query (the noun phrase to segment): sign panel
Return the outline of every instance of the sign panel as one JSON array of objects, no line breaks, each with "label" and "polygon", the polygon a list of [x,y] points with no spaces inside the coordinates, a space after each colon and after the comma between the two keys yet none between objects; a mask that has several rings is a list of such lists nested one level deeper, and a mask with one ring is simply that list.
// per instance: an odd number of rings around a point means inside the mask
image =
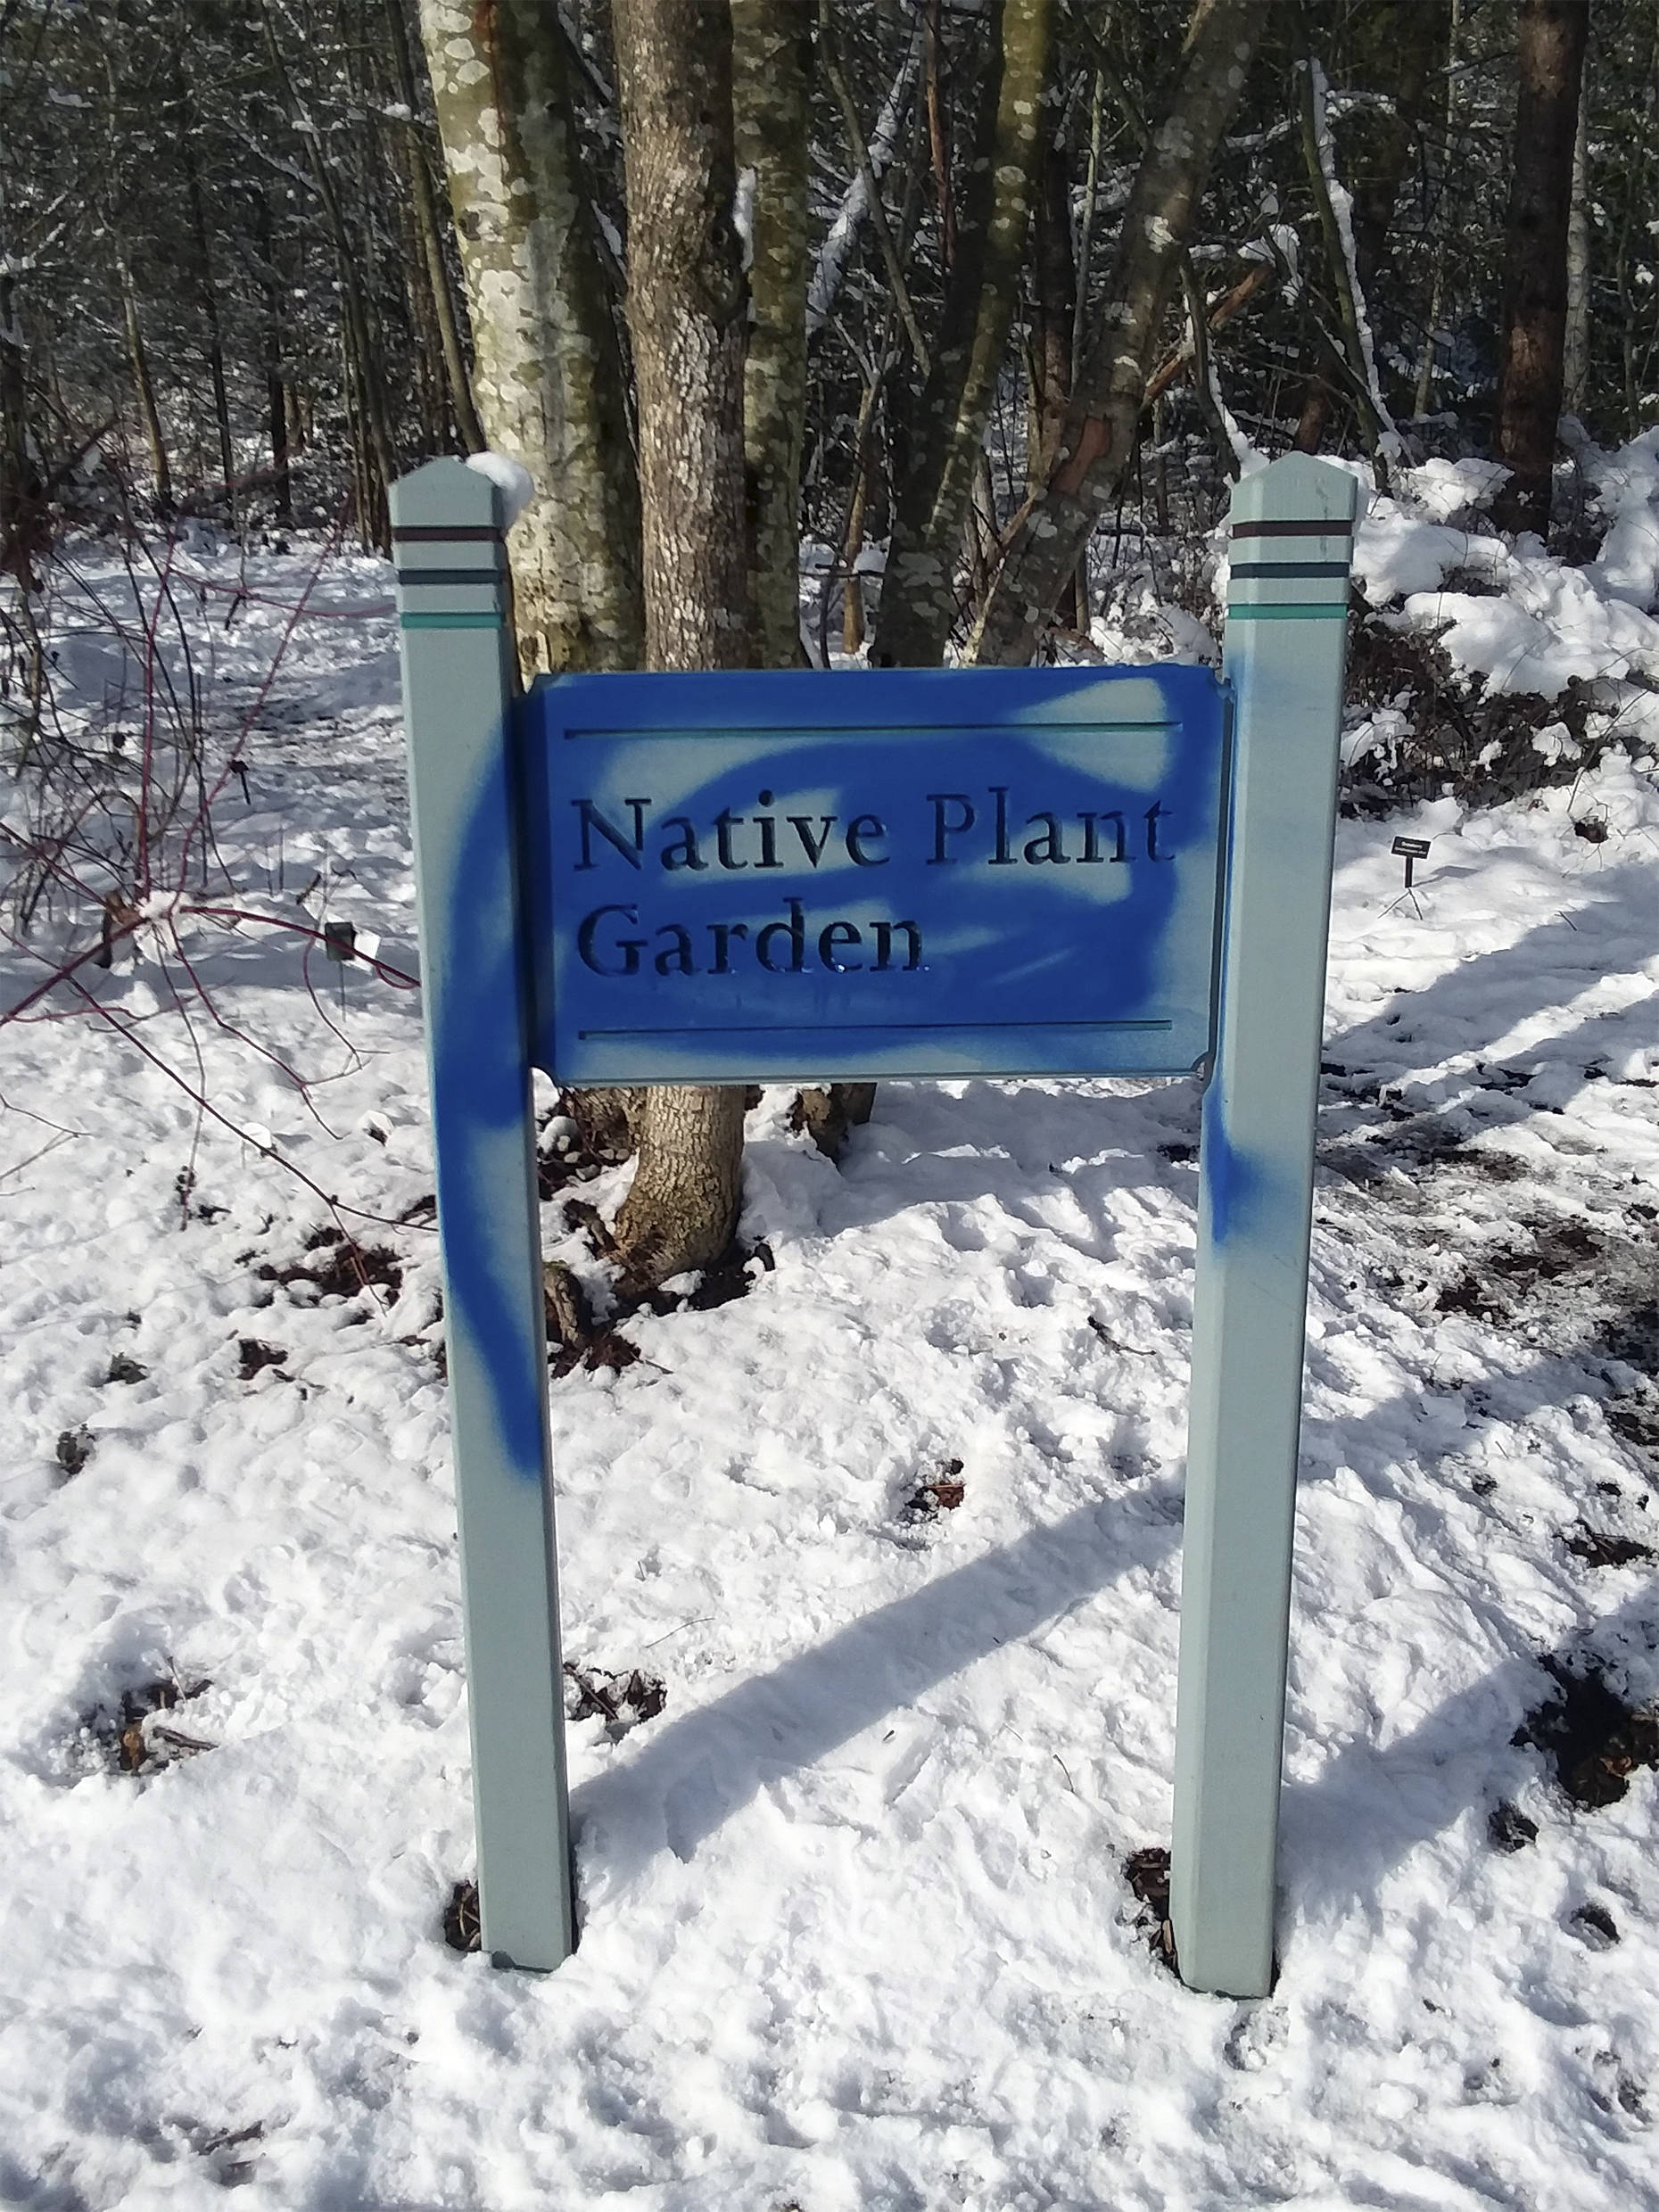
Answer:
[{"label": "sign panel", "polygon": [[967,1075],[1187,1073],[1212,1049],[1217,872],[1226,750],[1226,692],[1208,670],[1151,669],[582,676],[543,680],[517,708],[538,1062],[565,1085]]}]

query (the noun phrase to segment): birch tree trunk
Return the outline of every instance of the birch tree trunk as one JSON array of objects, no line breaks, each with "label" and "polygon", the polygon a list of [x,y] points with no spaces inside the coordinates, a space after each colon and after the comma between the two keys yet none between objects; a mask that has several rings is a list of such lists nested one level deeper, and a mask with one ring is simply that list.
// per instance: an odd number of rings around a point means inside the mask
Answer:
[{"label": "birch tree trunk", "polygon": [[1548,536],[1556,430],[1562,398],[1567,301],[1568,231],[1581,73],[1588,33],[1589,0],[1524,0],[1520,21],[1518,93],[1506,229],[1506,257],[1495,455],[1512,471],[1492,510],[1501,527]]},{"label": "birch tree trunk", "polygon": [[1566,273],[1566,318],[1564,341],[1563,404],[1564,410],[1578,417],[1584,412],[1589,374],[1589,312],[1592,235],[1588,183],[1588,144],[1589,70],[1587,64],[1581,74],[1567,238]]},{"label": "birch tree trunk", "polygon": [[[734,213],[736,175],[732,93],[732,20],[728,0],[613,0],[629,230],[628,319],[635,368],[648,665],[664,670],[731,669],[750,664],[754,646],[745,466],[745,362],[748,291]],[[636,1178],[616,1223],[625,1268],[637,1283],[657,1283],[718,1259],[737,1223],[744,1097],[739,1087],[672,1086],[648,1090],[632,1123],[639,1152]]]},{"label": "birch tree trunk", "polygon": [[524,674],[638,666],[643,648],[640,498],[628,430],[620,346],[591,231],[557,18],[537,0],[420,0],[420,13],[472,320],[475,354],[474,400],[488,445],[524,465],[536,494],[512,532],[509,546],[519,660]]},{"label": "birch tree trunk", "polygon": [[1014,308],[1042,128],[1052,15],[1051,0],[991,0],[986,36],[995,43],[984,86],[967,188],[957,205],[955,250],[939,336],[926,380],[910,466],[898,489],[872,659],[884,666],[938,664],[957,615],[954,568]]},{"label": "birch tree trunk", "polygon": [[1059,452],[1037,496],[1031,501],[996,578],[970,645],[970,656],[982,663],[1019,665],[1029,661],[1040,633],[1103,511],[1115,498],[1131,466],[1147,377],[1159,354],[1163,313],[1217,146],[1242,94],[1265,11],[1247,0],[1196,0],[1168,114],[1142,159],[1123,222],[1111,282],[1069,401]]}]

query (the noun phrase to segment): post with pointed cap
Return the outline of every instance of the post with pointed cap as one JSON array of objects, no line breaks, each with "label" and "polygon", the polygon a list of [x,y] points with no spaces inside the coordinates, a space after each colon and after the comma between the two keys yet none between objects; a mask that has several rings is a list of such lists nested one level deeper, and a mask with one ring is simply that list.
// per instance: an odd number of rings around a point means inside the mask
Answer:
[{"label": "post with pointed cap", "polygon": [[1233,494],[1225,671],[1235,691],[1234,737],[1216,1059],[1205,1096],[1186,1494],[1170,1908],[1180,1970],[1189,1986],[1241,1996],[1266,1995],[1273,1983],[1275,1886],[1313,1168],[1349,568],[1358,484],[1344,470],[1293,455],[1242,481]]},{"label": "post with pointed cap", "polygon": [[574,1939],[548,1411],[542,1276],[530,1080],[529,995],[518,846],[520,826],[509,734],[514,664],[503,613],[506,573],[500,495],[490,480],[456,459],[438,459],[400,481],[391,492],[434,1137],[467,1672],[483,1946],[497,1963],[549,1970],[571,1952]]}]

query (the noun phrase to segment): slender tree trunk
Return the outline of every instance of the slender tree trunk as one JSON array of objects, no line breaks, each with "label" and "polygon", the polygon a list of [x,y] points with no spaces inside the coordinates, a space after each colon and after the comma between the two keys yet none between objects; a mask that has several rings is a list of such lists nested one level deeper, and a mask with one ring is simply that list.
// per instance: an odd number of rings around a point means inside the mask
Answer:
[{"label": "slender tree trunk", "polygon": [[807,0],[731,0],[736,162],[751,210],[750,321],[744,385],[745,440],[753,546],[752,589],[759,664],[785,669],[801,662],[798,590],[800,472],[806,405],[806,335],[808,103],[811,25]]},{"label": "slender tree trunk", "polygon": [[[733,211],[737,179],[732,102],[732,20],[727,0],[613,0],[629,227],[629,323],[636,378],[648,665],[672,671],[747,666],[754,647],[744,447],[744,377],[748,292]],[[738,1216],[743,1113],[741,1088],[673,1086],[649,1090],[635,1123],[639,1168],[616,1226],[625,1266],[636,1281],[658,1282],[714,1261],[730,1241]]]},{"label": "slender tree trunk", "polygon": [[[376,505],[384,508],[384,491],[397,476],[397,459],[374,370],[375,356],[359,271],[359,260],[331,171],[315,129],[302,133],[311,174],[335,254],[347,360],[356,363],[358,403],[363,442],[383,490],[377,501],[369,483],[359,485],[360,513],[365,520]],[[267,50],[292,116],[298,117],[302,110],[277,37],[268,0],[260,0],[260,13]],[[384,523],[376,530],[376,541],[390,547]]]},{"label": "slender tree trunk", "polygon": [[1029,473],[1034,480],[1044,477],[1062,432],[1072,379],[1071,342],[1076,305],[1076,283],[1069,208],[1070,180],[1063,147],[1052,138],[1043,151],[1041,185],[1034,206],[1033,295],[1030,335],[1030,374],[1028,434]]},{"label": "slender tree trunk", "polygon": [[418,89],[402,0],[384,0],[384,11],[399,95],[409,115],[406,144],[414,216],[427,277],[451,401],[463,447],[468,454],[484,450],[486,442],[475,403],[462,342],[458,305],[452,290],[437,205],[421,136]]},{"label": "slender tree trunk", "polygon": [[1320,366],[1336,365],[1353,402],[1363,443],[1384,491],[1388,486],[1388,466],[1399,443],[1377,381],[1368,318],[1358,264],[1352,199],[1337,177],[1326,112],[1327,89],[1320,61],[1310,54],[1299,70],[1299,107],[1304,156],[1325,249],[1325,259],[1342,334],[1341,351],[1332,349]]},{"label": "slender tree trunk", "polygon": [[1548,535],[1556,439],[1562,397],[1567,301],[1567,243],[1581,83],[1589,23],[1588,0],[1523,0],[1520,19],[1519,84],[1506,229],[1506,275],[1495,444],[1497,456],[1512,472],[1492,510],[1501,527]]},{"label": "slender tree trunk", "polygon": [[1157,358],[1165,305],[1217,146],[1241,95],[1264,11],[1250,0],[1197,0],[1167,116],[1143,156],[1123,222],[1111,280],[1069,404],[1060,453],[1013,539],[969,648],[978,662],[1018,665],[1028,661],[1068,575],[1074,571],[1098,522],[1131,470],[1148,375]]},{"label": "slender tree trunk", "polygon": [[991,405],[1004,357],[1016,298],[1042,124],[1052,15],[1051,0],[991,0],[986,36],[993,43],[983,85],[968,188],[958,209],[955,260],[946,292],[942,326],[924,391],[909,467],[899,485],[872,657],[884,665],[937,665],[958,614],[953,576]]},{"label": "slender tree trunk", "polygon": [[136,290],[128,257],[121,251],[116,257],[128,355],[155,483],[157,512],[165,517],[172,509],[171,477],[166,442],[138,312]]},{"label": "slender tree trunk", "polygon": [[[821,328],[832,311],[859,229],[867,216],[879,212],[880,185],[896,153],[900,135],[912,96],[923,44],[923,26],[918,21],[867,144],[861,130],[854,151],[854,177],[830,224],[809,284],[806,315],[807,335]],[[832,70],[828,70],[838,99],[841,92]],[[821,59],[828,62],[830,54],[821,49]]]},{"label": "slender tree trunk", "polygon": [[288,394],[285,384],[283,290],[268,198],[256,187],[252,195],[254,227],[261,263],[260,282],[265,310],[263,339],[268,426],[271,446],[276,521],[282,525],[293,524]]},{"label": "slender tree trunk", "polygon": [[[1073,339],[1077,309],[1077,281],[1070,216],[1070,178],[1063,144],[1052,135],[1043,152],[1040,186],[1034,209],[1033,299],[1028,447],[1028,485],[1044,483],[1059,446],[1072,385]],[[1062,588],[1057,615],[1062,628],[1080,627],[1076,573]]]},{"label": "slender tree trunk", "polygon": [[[807,171],[810,140],[809,87],[811,24],[808,0],[730,0],[733,64],[734,146],[740,199],[747,199],[750,225],[750,317],[744,381],[745,446],[752,559],[750,582],[757,660],[763,667],[787,668],[800,664],[799,554],[800,469],[806,408]],[[843,1137],[849,1118],[868,1118],[869,1099],[842,1095],[847,1086],[803,1093],[802,1113],[827,1136]]]},{"label": "slender tree trunk", "polygon": [[519,461],[531,475],[536,494],[510,536],[519,663],[527,679],[538,673],[637,667],[643,651],[640,498],[625,405],[621,352],[583,186],[559,29],[541,0],[421,0],[420,13],[472,319],[476,410],[489,446]]},{"label": "slender tree trunk", "polygon": [[37,458],[29,417],[24,336],[16,305],[15,278],[0,260],[0,573],[13,574],[25,594],[41,588],[34,563],[48,546],[45,484]]},{"label": "slender tree trunk", "polygon": [[940,226],[942,266],[947,276],[953,268],[956,259],[956,227],[949,135],[945,118],[943,84],[941,0],[924,0],[925,48],[924,59],[926,106],[930,160]]},{"label": "slender tree trunk", "polygon": [[875,388],[873,379],[863,397],[854,442],[854,476],[842,544],[843,589],[842,649],[847,656],[855,656],[863,648],[865,637],[865,611],[862,580],[856,565],[864,544],[869,501],[870,466],[869,444],[870,415],[873,412]]},{"label": "slender tree trunk", "polygon": [[1354,242],[1359,280],[1367,295],[1394,259],[1397,204],[1411,163],[1419,150],[1429,102],[1438,93],[1450,27],[1451,0],[1374,0],[1370,8],[1354,12],[1348,79],[1384,95],[1343,120],[1344,174],[1352,194]]},{"label": "slender tree trunk", "polygon": [[181,55],[174,54],[174,74],[180,123],[177,142],[184,174],[190,222],[195,245],[200,301],[207,331],[206,351],[212,392],[225,500],[234,529],[236,518],[235,468],[228,404],[222,328],[211,248],[194,149],[197,123],[194,103]]},{"label": "slender tree trunk", "polygon": [[1432,399],[1437,332],[1442,310],[1448,240],[1451,219],[1449,202],[1455,160],[1455,135],[1457,112],[1458,54],[1464,0],[1450,0],[1446,40],[1445,96],[1442,120],[1443,136],[1438,179],[1438,204],[1425,330],[1413,404],[1414,416],[1421,418],[1429,413]]},{"label": "slender tree trunk", "polygon": [[1567,239],[1567,297],[1563,371],[1563,406],[1569,414],[1582,416],[1588,394],[1589,366],[1589,312],[1592,234],[1588,194],[1588,144],[1589,70],[1587,64],[1581,72]]}]

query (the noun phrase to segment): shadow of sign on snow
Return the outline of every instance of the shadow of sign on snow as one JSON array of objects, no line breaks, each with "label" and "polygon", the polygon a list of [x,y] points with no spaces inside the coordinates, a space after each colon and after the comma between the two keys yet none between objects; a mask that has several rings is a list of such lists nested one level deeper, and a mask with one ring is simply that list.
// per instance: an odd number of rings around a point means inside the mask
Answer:
[{"label": "shadow of sign on snow", "polygon": [[[1003,1645],[1018,1641],[1092,1597],[1127,1571],[1160,1563],[1179,1541],[1181,1482],[1164,1476],[1124,1498],[1094,1502],[933,1580],[920,1589],[853,1622],[817,1645],[658,1730],[640,1754],[573,1792],[573,1815],[579,1841],[602,1831],[607,1871],[625,1877],[665,1845],[682,1859],[770,1781],[805,1769]],[[1168,1719],[1173,1734],[1175,1681],[1172,1651]]]}]

